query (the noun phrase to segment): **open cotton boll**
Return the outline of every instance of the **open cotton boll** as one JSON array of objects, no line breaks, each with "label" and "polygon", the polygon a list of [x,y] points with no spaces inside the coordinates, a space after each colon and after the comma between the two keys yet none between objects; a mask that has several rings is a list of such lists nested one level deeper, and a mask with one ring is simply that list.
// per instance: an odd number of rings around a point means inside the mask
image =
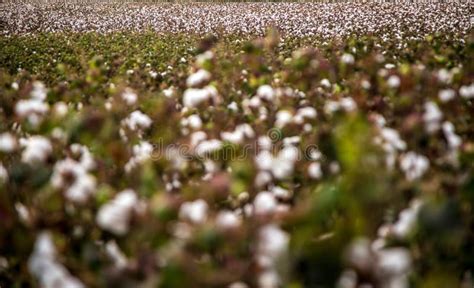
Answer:
[{"label": "open cotton boll", "polygon": [[319,179],[322,177],[322,173],[321,164],[318,162],[312,162],[308,167],[308,174],[310,178],[315,179]]},{"label": "open cotton boll", "polygon": [[28,138],[24,138],[20,139],[20,144],[24,149],[21,156],[22,162],[32,164],[36,162],[44,162],[52,152],[52,147],[50,141],[46,138],[42,136],[32,136]]},{"label": "open cotton boll", "polygon": [[442,119],[443,115],[441,111],[438,107],[436,103],[430,101],[425,103],[424,106],[425,111],[423,115],[423,120],[425,124],[425,128],[427,132],[431,134],[432,133],[436,132],[440,127],[440,123]]},{"label": "open cotton boll", "polygon": [[257,96],[262,99],[269,101],[273,101],[275,97],[275,92],[273,88],[269,85],[261,85],[257,90]]},{"label": "open cotton boll", "polygon": [[230,211],[220,211],[216,217],[216,225],[218,228],[223,230],[232,229],[238,228],[241,224],[241,219],[234,212]]},{"label": "open cotton boll", "polygon": [[352,54],[346,53],[342,55],[341,60],[343,63],[348,64],[354,64],[355,60],[354,56]]},{"label": "open cotton boll", "polygon": [[452,89],[443,89],[438,92],[438,98],[443,102],[447,102],[455,98],[456,94],[456,92]]},{"label": "open cotton boll", "polygon": [[154,149],[153,145],[146,141],[142,141],[139,143],[134,145],[132,149],[133,155],[125,165],[124,168],[127,173],[128,173],[138,165],[144,162],[150,158],[152,154]]},{"label": "open cotton boll", "polygon": [[127,265],[128,260],[127,259],[125,255],[120,249],[115,240],[111,240],[106,243],[105,247],[105,251],[108,257],[112,260],[115,267],[119,269],[125,268]]},{"label": "open cotton boll", "polygon": [[128,105],[130,106],[135,104],[137,101],[138,97],[136,93],[131,89],[130,88],[126,88],[122,93],[121,96],[122,100]]},{"label": "open cotton boll", "polygon": [[377,267],[379,271],[382,275],[391,276],[400,276],[409,272],[411,268],[411,264],[412,260],[409,250],[405,248],[388,248],[377,251]]},{"label": "open cotton boll", "polygon": [[282,128],[293,121],[293,117],[292,113],[286,110],[280,110],[282,111],[278,111],[276,114],[275,126],[278,128]]},{"label": "open cotton boll", "polygon": [[115,198],[111,200],[107,203],[100,207],[96,217],[96,221],[99,227],[117,235],[123,235],[127,233],[129,229],[130,219],[134,210],[138,203],[138,199],[134,191],[130,189],[128,189],[119,193]]},{"label": "open cotton boll", "polygon": [[391,232],[397,237],[402,238],[406,237],[410,232],[412,232],[415,227],[418,215],[423,203],[418,200],[416,200],[411,203],[409,208],[402,210],[399,215],[399,219],[393,224],[391,228]]},{"label": "open cotton boll", "polygon": [[16,115],[22,118],[26,118],[30,124],[36,127],[40,124],[43,119],[45,115],[49,110],[49,105],[41,100],[35,99],[29,99],[25,100],[21,100],[16,103],[15,110]]},{"label": "open cotton boll", "polygon": [[445,136],[447,140],[449,148],[454,150],[458,149],[461,145],[462,141],[461,137],[456,134],[455,135],[455,130],[454,125],[450,122],[447,121],[442,124],[442,129]]},{"label": "open cotton boll", "polygon": [[1,162],[0,163],[0,184],[5,182],[8,181],[8,172]]},{"label": "open cotton boll", "polygon": [[179,212],[179,217],[180,219],[189,221],[195,224],[200,224],[204,223],[207,219],[208,205],[205,201],[201,199],[197,199],[197,200],[190,202],[186,202],[181,205]]},{"label": "open cotton boll", "polygon": [[294,170],[294,166],[299,156],[299,151],[296,147],[292,146],[286,146],[279,152],[278,156],[273,158],[272,162],[271,171],[275,178],[280,179],[285,179],[292,176]]},{"label": "open cotton boll", "polygon": [[216,139],[213,139],[209,140],[204,140],[199,143],[196,147],[195,149],[195,153],[199,156],[204,156],[209,153],[213,152],[222,148],[222,143],[220,140]]},{"label": "open cotton boll", "polygon": [[56,256],[57,253],[51,235],[47,232],[41,232],[36,239],[33,252],[28,261],[28,269],[33,276],[38,280],[40,287],[56,287],[79,288],[85,287],[78,279],[71,275],[63,265],[57,261]]},{"label": "open cotton boll", "polygon": [[239,108],[238,109],[238,104],[234,101],[232,102],[229,104],[228,104],[227,108],[232,111],[234,112],[238,112]]},{"label": "open cotton boll", "polygon": [[315,109],[312,107],[305,107],[298,109],[298,110],[296,114],[293,119],[294,123],[298,124],[302,124],[307,119],[314,119],[318,116],[317,115],[316,109]]},{"label": "open cotton boll", "polygon": [[16,138],[10,133],[7,132],[0,134],[0,151],[2,152],[9,153],[14,151],[17,147],[17,142]]},{"label": "open cotton boll", "polygon": [[59,189],[65,189],[65,197],[69,200],[76,203],[84,203],[95,193],[96,187],[96,180],[92,175],[88,174],[88,167],[72,159],[68,158],[56,163],[51,178],[51,183],[54,188]]},{"label": "open cotton boll", "polygon": [[290,240],[290,235],[274,224],[268,224],[260,228],[258,235],[259,240],[257,249],[258,257],[263,256],[271,261],[270,265],[274,267],[284,254],[288,251],[288,247]]},{"label": "open cotton boll", "polygon": [[474,98],[474,83],[469,84],[471,85],[465,85],[461,86],[459,90],[459,94],[462,98],[466,99],[470,99]]},{"label": "open cotton boll", "polygon": [[30,93],[30,97],[33,99],[36,99],[42,101],[46,100],[47,94],[47,90],[45,86],[42,82],[38,81],[34,81],[36,82],[33,82],[33,88]]},{"label": "open cotton boll", "polygon": [[134,131],[141,129],[146,129],[150,127],[152,123],[152,122],[151,118],[142,112],[138,110],[137,110],[133,112],[124,120],[125,125],[131,130]]},{"label": "open cotton boll", "polygon": [[198,114],[193,114],[186,118],[185,124],[191,128],[197,130],[201,128],[202,126],[202,121]]},{"label": "open cotton boll", "polygon": [[267,215],[273,213],[277,207],[277,201],[275,197],[272,193],[267,191],[262,191],[264,192],[259,192],[256,196],[253,202],[254,208],[254,213],[257,215]]},{"label": "open cotton boll", "polygon": [[281,199],[285,200],[289,200],[293,195],[293,192],[287,189],[283,188],[279,186],[274,186],[271,191],[275,197]]},{"label": "open cotton boll", "polygon": [[401,82],[400,77],[396,75],[392,75],[388,78],[387,83],[387,85],[392,88],[394,88],[394,89],[399,87]]},{"label": "open cotton boll", "polygon": [[53,107],[53,112],[55,117],[62,118],[66,116],[68,112],[68,108],[67,104],[61,101],[57,102],[56,102]]},{"label": "open cotton boll", "polygon": [[414,152],[409,152],[401,156],[400,163],[400,167],[405,174],[407,180],[412,181],[417,179],[421,177],[429,168],[429,159],[423,155],[419,155]]},{"label": "open cotton boll", "polygon": [[211,99],[217,97],[217,89],[212,86],[207,86],[201,89],[193,88],[189,88],[184,92],[183,99],[183,105],[186,107],[190,108],[194,108],[200,105],[200,104],[210,100]]},{"label": "open cotton boll", "polygon": [[186,85],[189,87],[196,87],[204,84],[207,82],[211,79],[211,75],[208,71],[203,69],[199,69],[199,70],[189,76],[186,81]]}]

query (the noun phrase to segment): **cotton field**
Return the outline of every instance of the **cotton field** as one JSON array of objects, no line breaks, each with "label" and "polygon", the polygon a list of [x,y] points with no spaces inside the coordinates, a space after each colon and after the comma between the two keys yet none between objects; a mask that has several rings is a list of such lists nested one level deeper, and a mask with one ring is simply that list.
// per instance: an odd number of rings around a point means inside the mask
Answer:
[{"label": "cotton field", "polygon": [[469,2],[450,3],[324,3],[52,4],[0,4],[0,287],[226,287],[230,288],[327,287],[351,288],[474,287],[474,36],[472,25],[474,6]]}]

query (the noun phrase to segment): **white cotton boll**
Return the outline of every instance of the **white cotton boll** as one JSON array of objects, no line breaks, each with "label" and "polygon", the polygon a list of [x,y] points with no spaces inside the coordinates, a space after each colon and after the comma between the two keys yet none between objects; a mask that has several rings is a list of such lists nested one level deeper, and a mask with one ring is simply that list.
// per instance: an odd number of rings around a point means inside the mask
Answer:
[{"label": "white cotton boll", "polygon": [[474,98],[474,83],[473,83],[469,85],[464,85],[460,87],[459,92],[460,96],[465,99],[470,99]]},{"label": "white cotton boll", "polygon": [[91,175],[87,173],[88,165],[84,165],[72,159],[69,158],[56,162],[51,179],[51,184],[54,188],[59,189],[65,188],[65,197],[69,200],[75,203],[83,204],[95,193],[96,187],[96,179]]},{"label": "white cotton boll", "polygon": [[92,155],[87,147],[87,146],[82,145],[75,143],[70,146],[70,148],[71,152],[80,157],[79,161],[83,168],[88,171],[91,170],[95,168],[95,162]]},{"label": "white cotton boll", "polygon": [[293,192],[287,189],[285,189],[279,186],[274,186],[271,191],[275,197],[281,199],[285,200],[289,200],[293,195]]},{"label": "white cotton boll", "polygon": [[282,149],[279,153],[277,157],[273,159],[272,164],[271,171],[275,178],[280,179],[285,179],[293,175],[294,167],[296,161],[297,161],[299,154],[298,148],[291,146],[287,146]]},{"label": "white cotton boll", "polygon": [[11,88],[14,90],[18,91],[19,89],[19,84],[17,82],[13,82],[11,85]]},{"label": "white cotton boll", "polygon": [[242,143],[244,139],[244,135],[241,131],[237,130],[233,132],[221,132],[221,136],[222,140],[235,144],[240,144]]},{"label": "white cotton boll", "polygon": [[0,184],[5,182],[8,181],[8,172],[1,162],[0,163]]},{"label": "white cotton boll", "polygon": [[443,115],[441,111],[438,107],[436,103],[429,101],[431,102],[426,102],[424,105],[425,112],[423,115],[423,120],[425,124],[425,128],[427,132],[431,134],[432,133],[436,132],[440,127],[440,122],[442,119]]},{"label": "white cotton boll", "polygon": [[25,224],[31,223],[31,215],[27,207],[23,204],[19,202],[15,203],[15,209],[21,222]]},{"label": "white cotton boll", "polygon": [[378,258],[377,266],[380,272],[384,275],[390,276],[401,275],[409,272],[412,263],[410,252],[405,248],[388,248],[377,251],[377,260]]},{"label": "white cotton boll", "polygon": [[46,138],[42,136],[32,136],[26,139],[24,138],[20,139],[20,145],[25,148],[21,155],[22,162],[29,163],[31,164],[37,162],[44,162],[52,152],[52,147],[50,141]]},{"label": "white cotton boll", "polygon": [[370,241],[364,237],[356,239],[350,244],[346,254],[347,261],[353,266],[359,270],[368,271],[371,269],[373,261],[373,256],[370,245]]},{"label": "white cotton boll", "polygon": [[343,63],[351,65],[352,64],[354,64],[355,60],[354,56],[352,54],[346,53],[342,55],[341,60]]},{"label": "white cotton boll", "polygon": [[272,147],[272,139],[270,137],[266,136],[260,136],[258,139],[258,146],[263,150],[270,150]]},{"label": "white cotton boll", "polygon": [[290,240],[289,234],[284,231],[274,224],[268,224],[259,229],[259,233],[258,254],[270,258],[274,264],[288,251],[288,247]]},{"label": "white cotton boll", "polygon": [[208,51],[205,52],[196,56],[196,64],[201,67],[208,61],[212,60],[214,56],[213,52],[208,50]]},{"label": "white cotton boll", "polygon": [[371,81],[365,80],[364,79],[361,83],[361,87],[366,90],[369,90],[372,86],[370,82]]},{"label": "white cotton boll", "polygon": [[246,123],[242,124],[241,124],[236,127],[236,131],[241,131],[244,135],[245,137],[250,138],[254,138],[255,136],[255,132],[252,127],[252,126]]},{"label": "white cotton boll", "polygon": [[391,128],[384,127],[381,131],[381,135],[385,142],[389,144],[392,148],[402,151],[406,149],[406,144],[400,137],[399,132]]},{"label": "white cotton boll", "polygon": [[107,255],[112,261],[115,267],[119,269],[125,268],[127,265],[128,260],[124,254],[120,249],[115,240],[111,240],[106,243],[105,247],[105,251]]},{"label": "white cotton boll", "polygon": [[301,137],[299,136],[293,136],[291,137],[287,137],[283,138],[283,146],[296,145],[298,145],[301,141]]},{"label": "white cotton boll", "polygon": [[163,90],[163,95],[168,98],[171,98],[174,94],[174,88],[172,87],[168,88]]},{"label": "white cotton boll", "polygon": [[357,274],[355,271],[351,270],[344,270],[342,274],[338,280],[337,287],[338,288],[357,288]]},{"label": "white cotton boll", "polygon": [[399,76],[395,75],[391,75],[388,79],[387,81],[387,85],[392,88],[398,88],[400,85],[401,81]]},{"label": "white cotton boll", "polygon": [[216,217],[216,225],[218,228],[223,230],[232,229],[238,228],[241,224],[241,220],[234,212],[230,211],[220,211]]},{"label": "white cotton boll", "polygon": [[65,193],[65,197],[69,200],[76,203],[85,203],[90,196],[95,192],[96,186],[96,180],[93,176],[88,174],[84,174],[77,178],[73,184],[67,189]]},{"label": "white cotton boll", "polygon": [[261,98],[262,99],[269,101],[273,101],[275,96],[275,92],[273,88],[269,85],[261,85],[257,90],[257,96]]},{"label": "white cotton boll", "polygon": [[195,224],[200,224],[204,223],[207,219],[208,208],[208,204],[203,200],[199,199],[191,202],[186,202],[182,204],[179,211],[179,215],[180,219],[189,221]]},{"label": "white cotton boll", "polygon": [[230,110],[234,112],[238,112],[239,109],[237,103],[234,101],[232,102],[226,107]]},{"label": "white cotton boll", "polygon": [[188,77],[186,81],[186,85],[189,87],[194,87],[199,86],[206,83],[207,82],[211,79],[211,74],[207,71],[203,69],[201,69],[196,72]]},{"label": "white cotton boll", "polygon": [[272,270],[268,270],[263,272],[258,276],[258,283],[260,288],[277,288],[281,286],[280,279],[279,275],[274,271]]},{"label": "white cotton boll", "polygon": [[150,71],[149,74],[151,78],[156,79],[158,75],[159,74],[155,71]]},{"label": "white cotton boll", "polygon": [[113,199],[107,203],[100,207],[96,217],[96,221],[99,227],[117,235],[123,235],[127,233],[129,229],[129,224],[134,208],[138,203],[138,198],[133,190],[128,189],[121,192]]},{"label": "white cotton boll", "polygon": [[136,93],[131,89],[130,88],[126,88],[121,95],[122,99],[126,104],[130,106],[135,104],[137,101],[138,97]]},{"label": "white cotton boll", "polygon": [[248,288],[249,286],[243,282],[235,282],[231,283],[228,287],[229,288]]},{"label": "white cotton boll", "polygon": [[0,134],[0,151],[2,152],[9,153],[14,151],[17,147],[17,142],[16,138],[10,133],[7,132]]},{"label": "white cotton boll", "polygon": [[53,108],[53,112],[56,117],[61,118],[67,115],[68,111],[68,107],[67,104],[61,101],[55,103]]},{"label": "white cotton boll", "polygon": [[255,178],[255,185],[258,187],[262,187],[268,184],[272,181],[272,174],[266,171],[259,171]]},{"label": "white cotton boll", "polygon": [[201,128],[202,126],[202,121],[198,114],[194,114],[192,115],[191,115],[187,118],[188,126],[192,128],[193,129],[197,130]]},{"label": "white cotton boll", "polygon": [[324,78],[326,79],[322,79],[320,82],[321,86],[325,87],[326,88],[331,88],[332,84],[331,83],[328,79]]},{"label": "white cotton boll", "polygon": [[265,215],[270,214],[274,212],[278,204],[273,194],[267,191],[263,191],[263,192],[258,193],[255,198],[253,203],[254,205],[254,210],[255,214],[260,215]]},{"label": "white cotton boll", "polygon": [[440,69],[437,74],[437,77],[439,81],[446,84],[450,84],[452,82],[452,78],[453,76],[451,72],[446,69],[442,68],[444,69]]},{"label": "white cotton boll", "polygon": [[31,98],[34,99],[38,100],[43,101],[46,99],[47,95],[47,90],[45,86],[42,82],[38,81],[34,81],[36,82],[33,82],[33,88],[31,92],[30,93]]},{"label": "white cotton boll", "polygon": [[322,175],[323,175],[321,167],[321,164],[318,162],[312,162],[308,167],[308,174],[310,178],[315,179],[321,179]]},{"label": "white cotton boll", "polygon": [[329,100],[325,102],[324,109],[325,114],[331,115],[332,114],[335,112],[336,112],[341,108],[340,103],[336,101]]},{"label": "white cotton boll", "polygon": [[198,144],[207,139],[207,135],[205,132],[201,131],[197,131],[193,133],[192,133],[190,137],[191,146],[194,147],[196,147]]},{"label": "white cotton boll", "polygon": [[454,150],[458,149],[461,145],[462,141],[461,137],[456,134],[455,135],[455,130],[454,125],[450,122],[447,121],[443,123],[442,128],[444,134],[447,140],[449,147]]},{"label": "white cotton boll", "polygon": [[39,285],[41,287],[55,287],[80,288],[85,287],[78,279],[72,276],[63,265],[56,260],[56,250],[51,235],[47,232],[41,232],[36,239],[36,240],[33,252],[28,261],[28,269],[32,275],[38,279]]},{"label": "white cotton boll", "polygon": [[278,111],[276,114],[275,126],[279,128],[282,128],[288,124],[292,122],[293,116],[289,111],[285,110],[280,110],[282,111]]},{"label": "white cotton boll", "polygon": [[220,140],[216,139],[212,139],[210,140],[204,140],[199,143],[196,147],[195,149],[195,153],[199,156],[204,156],[209,153],[211,153],[222,148],[222,144],[223,144]]},{"label": "white cotton boll", "polygon": [[259,170],[270,170],[272,169],[273,161],[273,155],[268,151],[264,150],[257,154],[255,158],[255,162]]},{"label": "white cotton boll", "polygon": [[255,96],[251,98],[248,102],[248,106],[252,108],[259,108],[262,104],[262,103],[259,97]]},{"label": "white cotton boll", "polygon": [[210,86],[207,86],[202,89],[190,88],[189,88],[184,92],[183,99],[183,105],[186,107],[190,108],[194,108],[207,101],[213,97],[215,97],[217,93],[217,91],[214,87]]},{"label": "white cotton boll", "polygon": [[412,181],[417,179],[421,177],[429,168],[429,160],[425,156],[416,154],[415,152],[409,152],[401,156],[400,165],[401,169],[405,174],[407,180]]},{"label": "white cotton boll", "polygon": [[293,120],[296,124],[301,124],[303,123],[305,119],[314,119],[317,117],[317,113],[315,109],[312,107],[305,107],[298,109],[298,110]]},{"label": "white cotton boll", "polygon": [[152,123],[152,121],[150,117],[138,110],[137,110],[133,112],[124,120],[124,122],[130,130],[135,131],[141,129],[146,129],[150,127]]},{"label": "white cotton boll", "polygon": [[26,100],[21,100],[16,103],[15,107],[15,111],[16,115],[22,118],[27,118],[29,122],[33,125],[37,125],[41,122],[42,118],[49,110],[49,105],[37,99],[30,99]]},{"label": "white cotton boll", "polygon": [[452,89],[443,89],[438,92],[438,98],[443,102],[448,102],[455,98],[456,94],[456,92]]},{"label": "white cotton boll", "polygon": [[340,103],[340,107],[342,107],[346,112],[350,112],[354,111],[357,107],[357,105],[355,101],[350,97],[344,97],[346,98],[342,98],[339,103]]}]

